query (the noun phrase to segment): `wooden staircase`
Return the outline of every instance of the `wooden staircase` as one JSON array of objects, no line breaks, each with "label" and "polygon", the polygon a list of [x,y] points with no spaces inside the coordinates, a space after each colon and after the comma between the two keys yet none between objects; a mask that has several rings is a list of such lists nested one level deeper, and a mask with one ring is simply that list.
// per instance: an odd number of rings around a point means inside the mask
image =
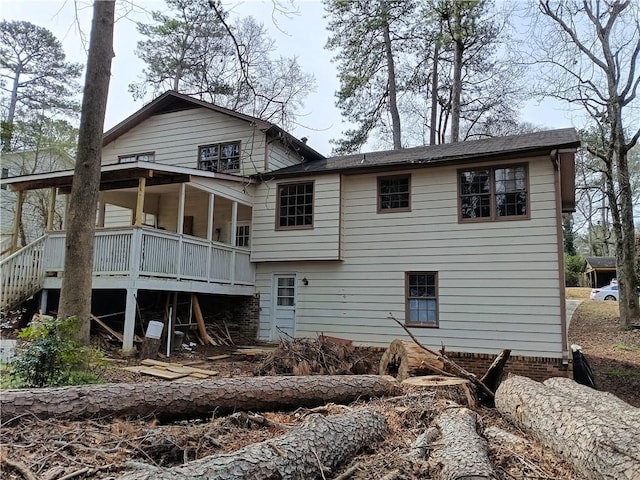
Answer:
[{"label": "wooden staircase", "polygon": [[47,241],[47,236],[45,235],[0,261],[0,311],[6,312],[16,307],[39,291],[42,287],[45,276],[44,259],[44,251]]}]

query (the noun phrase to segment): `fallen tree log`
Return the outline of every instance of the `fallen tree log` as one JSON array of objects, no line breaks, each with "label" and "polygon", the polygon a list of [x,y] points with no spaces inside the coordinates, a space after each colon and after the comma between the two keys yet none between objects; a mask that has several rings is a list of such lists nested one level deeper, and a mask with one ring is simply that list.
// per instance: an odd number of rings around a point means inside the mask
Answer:
[{"label": "fallen tree log", "polygon": [[410,377],[440,373],[444,367],[444,362],[436,356],[420,347],[415,343],[399,339],[394,339],[381,358],[379,370],[380,375],[391,375],[402,381]]},{"label": "fallen tree log", "polygon": [[543,381],[544,385],[551,388],[556,392],[583,403],[596,411],[605,415],[615,416],[620,421],[635,425],[640,425],[640,408],[633,407],[616,396],[608,392],[599,391],[584,385],[580,384],[569,378],[563,377],[554,377]]},{"label": "fallen tree log", "polygon": [[435,394],[436,398],[441,399],[447,399],[463,406],[472,407],[477,407],[477,401],[474,388],[469,380],[456,377],[448,377],[436,375],[430,375],[426,376],[411,377],[401,382],[404,389],[409,391],[420,390],[426,390]]},{"label": "fallen tree log", "polygon": [[583,403],[529,378],[518,376],[511,376],[502,382],[495,395],[495,404],[499,412],[570,463],[587,478],[597,480],[631,480],[640,478],[640,429],[616,420],[613,416],[604,414]]},{"label": "fallen tree log", "polygon": [[442,414],[437,417],[434,423],[439,430],[441,436],[429,458],[429,468],[431,476],[439,480],[493,480],[497,477],[488,456],[486,441],[477,434],[477,416],[472,410],[457,406],[447,408]]},{"label": "fallen tree log", "polygon": [[226,412],[242,410],[259,411],[289,409],[301,406],[310,407],[329,403],[348,403],[360,398],[380,397],[401,394],[401,387],[393,378],[370,375],[360,376],[258,377],[248,377],[182,382],[156,382],[132,384],[110,384],[41,389],[5,390],[0,393],[0,410],[3,423],[24,414],[34,415],[39,418],[77,419],[98,416],[136,416],[153,414],[162,419],[171,419],[205,417],[214,412]]},{"label": "fallen tree log", "polygon": [[173,480],[186,479],[229,480],[251,479],[255,480],[284,479],[308,479],[325,478],[325,474],[329,472],[363,448],[382,438],[387,432],[387,424],[384,415],[371,409],[361,409],[349,413],[327,417],[316,414],[309,417],[302,426],[278,438],[250,445],[232,453],[211,456],[176,467],[165,469],[149,466],[140,471],[120,477],[124,480]]}]

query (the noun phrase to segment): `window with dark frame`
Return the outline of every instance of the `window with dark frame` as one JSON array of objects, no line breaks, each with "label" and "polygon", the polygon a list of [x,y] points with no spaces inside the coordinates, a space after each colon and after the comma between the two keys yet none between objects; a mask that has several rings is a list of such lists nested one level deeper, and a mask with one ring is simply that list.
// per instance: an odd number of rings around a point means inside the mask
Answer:
[{"label": "window with dark frame", "polygon": [[248,248],[249,244],[250,226],[248,225],[238,225],[236,228],[236,246],[241,247]]},{"label": "window with dark frame", "polygon": [[410,196],[410,175],[396,175],[398,176],[378,177],[378,213],[388,212],[409,211],[411,207]]},{"label": "window with dark frame", "polygon": [[438,327],[438,315],[437,272],[406,272],[406,306],[405,323],[410,326],[434,327]]},{"label": "window with dark frame", "polygon": [[129,154],[118,156],[118,163],[131,163],[139,161],[151,162],[155,162],[155,152],[146,152],[142,153]]},{"label": "window with dark frame", "polygon": [[528,188],[527,169],[526,165],[511,166],[459,171],[459,189],[460,195],[459,204],[461,221],[486,221],[508,219],[528,218]]},{"label": "window with dark frame", "polygon": [[313,227],[313,182],[300,182],[302,183],[282,184],[278,185],[277,196],[277,218],[276,229],[300,229]]},{"label": "window with dark frame", "polygon": [[[0,178],[5,179],[9,177],[9,169],[4,167],[2,167],[1,170],[1,174]],[[2,185],[1,184],[0,189],[5,190],[7,190],[7,185]]]},{"label": "window with dark frame", "polygon": [[213,172],[227,172],[240,170],[240,141],[235,142],[230,142],[198,146],[198,169]]}]

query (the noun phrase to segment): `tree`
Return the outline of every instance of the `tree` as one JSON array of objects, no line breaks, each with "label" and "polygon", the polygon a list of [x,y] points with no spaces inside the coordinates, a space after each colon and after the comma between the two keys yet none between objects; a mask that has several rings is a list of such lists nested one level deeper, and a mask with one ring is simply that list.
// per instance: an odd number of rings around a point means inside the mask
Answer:
[{"label": "tree", "polygon": [[[11,176],[28,175],[72,168],[74,162],[73,157],[77,142],[77,129],[64,119],[49,117],[47,113],[40,111],[21,116],[20,120],[15,122],[10,152],[3,153],[2,160],[3,168],[7,168]],[[16,208],[22,212],[18,229],[22,246],[43,235],[47,225],[51,192],[47,190],[24,191],[15,201],[15,194],[8,192],[4,193],[1,206],[3,216],[13,218]],[[62,220],[62,202],[57,200],[52,226],[60,228]]]},{"label": "tree", "polygon": [[401,48],[402,39],[415,5],[411,0],[407,2],[379,0],[374,1],[360,0],[353,1],[335,0],[324,0],[325,7],[330,17],[328,28],[332,33],[327,42],[327,48],[339,51],[336,57],[340,82],[340,89],[337,93],[337,105],[345,117],[356,124],[356,128],[344,132],[344,139],[336,141],[335,153],[346,153],[356,151],[366,143],[372,131],[379,127],[386,128],[389,118],[393,149],[402,148],[401,125],[398,96],[403,88],[398,82],[396,74],[398,67],[396,59]]},{"label": "tree", "polygon": [[2,137],[3,151],[9,151],[17,108],[21,105],[27,109],[70,111],[78,108],[73,96],[80,90],[76,79],[80,76],[81,64],[65,62],[65,55],[61,44],[49,30],[25,21],[5,21],[0,22],[0,87],[8,95],[8,104],[6,117],[2,124]]},{"label": "tree", "polygon": [[544,32],[539,35],[542,58],[537,57],[545,75],[545,84],[549,94],[573,104],[580,105],[593,124],[595,134],[588,135],[585,139],[587,150],[603,162],[605,178],[605,190],[612,219],[620,296],[620,324],[622,329],[629,329],[632,323],[640,322],[640,308],[638,301],[640,283],[635,266],[635,248],[633,208],[633,198],[628,156],[640,136],[640,120],[633,116],[639,104],[637,93],[640,80],[637,69],[638,57],[640,53],[640,23],[638,5],[630,0],[578,0],[559,2],[539,0],[538,7],[545,21]]},{"label": "tree", "polygon": [[62,283],[58,314],[60,318],[77,316],[79,321],[78,340],[88,344],[90,339],[90,322],[95,221],[99,192],[103,130],[111,71],[111,64],[113,56],[113,38],[115,7],[115,0],[94,1],[92,24],[78,141],[77,157],[69,202],[72,207],[69,209],[65,251],[64,275]]},{"label": "tree", "polygon": [[284,127],[290,126],[305,97],[314,87],[314,77],[303,72],[295,58],[273,57],[275,46],[263,25],[251,18],[241,19],[231,25],[227,22],[227,15],[218,2],[193,2],[185,0],[166,0],[171,13],[153,12],[154,24],[140,24],[137,30],[148,38],[138,43],[137,53],[147,66],[143,72],[144,78],[129,87],[135,98],[144,98],[150,89],[155,96],[169,88],[219,105],[277,123]]}]

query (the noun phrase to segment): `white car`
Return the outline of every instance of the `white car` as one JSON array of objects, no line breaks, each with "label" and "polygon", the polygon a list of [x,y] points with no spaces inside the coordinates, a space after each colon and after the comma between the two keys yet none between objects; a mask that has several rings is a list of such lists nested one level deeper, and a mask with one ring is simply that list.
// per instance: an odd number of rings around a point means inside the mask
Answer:
[{"label": "white car", "polygon": [[618,301],[618,284],[611,284],[603,287],[597,288],[591,290],[590,298],[593,300],[605,300]]}]

